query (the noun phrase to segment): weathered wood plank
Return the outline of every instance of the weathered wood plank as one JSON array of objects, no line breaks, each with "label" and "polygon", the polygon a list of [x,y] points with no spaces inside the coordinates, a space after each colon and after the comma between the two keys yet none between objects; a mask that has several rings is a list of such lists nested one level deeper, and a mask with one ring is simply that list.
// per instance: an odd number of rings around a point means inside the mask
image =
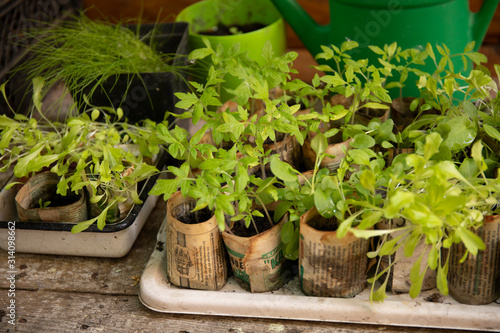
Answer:
[{"label": "weathered wood plank", "polygon": [[[434,333],[452,333],[447,330],[435,330],[420,328],[408,328],[388,326],[336,323],[311,322],[265,319],[243,318],[166,314],[154,312],[144,307],[140,302],[137,296],[118,296],[78,293],[68,293],[41,291],[17,291],[16,296],[16,324],[15,328],[8,323],[9,317],[4,313],[0,313],[0,331],[5,332],[42,332],[147,332],[205,333],[210,332],[272,332],[295,333],[303,332],[316,333],[349,333],[353,332],[370,333],[395,333],[399,332]],[[7,304],[7,294],[0,289],[0,304]]]},{"label": "weathered wood plank", "polygon": [[[128,255],[122,258],[99,258],[47,255],[16,253],[16,268],[18,272],[16,286],[18,290],[44,290],[90,292],[112,294],[137,295],[138,289],[137,280],[140,276],[151,254],[156,243],[156,236],[166,210],[166,203],[160,198],[158,202]],[[0,249],[0,276],[7,276],[7,252]],[[9,282],[4,279],[0,279],[0,288],[6,288]]]}]

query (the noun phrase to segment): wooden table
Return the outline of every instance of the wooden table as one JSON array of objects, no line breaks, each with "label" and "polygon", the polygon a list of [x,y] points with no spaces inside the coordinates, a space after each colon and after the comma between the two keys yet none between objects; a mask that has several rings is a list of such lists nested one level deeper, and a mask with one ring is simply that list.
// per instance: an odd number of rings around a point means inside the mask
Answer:
[{"label": "wooden table", "polygon": [[[326,332],[387,332],[453,332],[449,330],[340,323],[310,322],[286,320],[225,317],[158,313],[150,310],[143,306],[138,297],[138,282],[148,260],[156,244],[156,236],[166,211],[166,202],[160,199],[130,252],[125,257],[117,259],[46,255],[16,253],[15,257],[17,273],[15,281],[15,295],[16,313],[15,326],[8,323],[10,319],[6,312],[10,299],[7,263],[8,253],[0,249],[0,332],[165,332],[188,333],[201,332],[309,332],[313,333]],[[481,49],[489,57],[497,57],[498,50],[496,46]],[[315,73],[308,66],[298,69],[305,79]],[[307,58],[308,54],[300,51],[300,57]]]}]

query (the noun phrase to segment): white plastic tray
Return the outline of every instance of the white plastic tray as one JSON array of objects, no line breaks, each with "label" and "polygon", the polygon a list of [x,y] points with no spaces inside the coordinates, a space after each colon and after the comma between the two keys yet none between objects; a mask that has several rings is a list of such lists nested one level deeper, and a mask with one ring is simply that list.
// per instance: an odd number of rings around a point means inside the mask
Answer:
[{"label": "white plastic tray", "polygon": [[476,306],[461,304],[446,296],[441,304],[425,300],[438,291],[425,291],[416,299],[411,299],[407,294],[391,295],[382,303],[371,304],[369,300],[369,292],[368,288],[354,298],[348,299],[315,297],[305,296],[300,290],[298,278],[294,279],[279,290],[267,293],[253,294],[244,290],[231,278],[226,286],[220,291],[204,291],[178,288],[169,284],[166,275],[165,245],[166,237],[166,221],[164,221],[157,236],[158,243],[141,277],[139,297],[143,305],[154,311],[170,313],[213,315],[321,321],[419,327],[491,331],[498,331],[500,327],[500,301],[487,305]]}]

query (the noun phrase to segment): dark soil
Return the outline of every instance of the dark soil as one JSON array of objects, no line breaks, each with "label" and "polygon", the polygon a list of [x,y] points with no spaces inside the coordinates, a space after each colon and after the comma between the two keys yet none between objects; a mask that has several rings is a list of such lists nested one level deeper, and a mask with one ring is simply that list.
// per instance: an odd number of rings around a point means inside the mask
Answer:
[{"label": "dark soil", "polygon": [[179,215],[175,216],[180,222],[187,224],[196,224],[205,222],[210,219],[213,215],[211,211],[207,208],[194,212],[186,211]]},{"label": "dark soil", "polygon": [[[67,196],[63,196],[59,195],[54,192],[51,195],[45,196],[42,198],[42,204],[44,204],[48,202],[50,202],[45,208],[50,208],[67,206],[72,204],[76,202],[80,199],[80,196],[76,194],[72,193],[68,194]],[[42,208],[39,201],[34,201],[30,203],[30,209],[35,209]]]},{"label": "dark soil", "polygon": [[266,25],[259,23],[251,23],[244,25],[234,25],[228,26],[221,24],[214,28],[209,30],[198,32],[200,34],[204,35],[221,36],[234,35],[238,33],[246,33],[261,29],[265,27]]},{"label": "dark soil", "polygon": [[[231,231],[236,235],[242,237],[251,237],[257,235],[253,223],[247,228],[242,219],[239,221],[235,222]],[[260,212],[266,216],[263,217],[254,217],[255,223],[260,233],[270,229],[274,226],[268,221],[267,217],[264,212],[265,211],[259,210]],[[272,219],[274,215],[273,210],[268,212]]]},{"label": "dark soil", "polygon": [[316,218],[307,222],[308,225],[315,229],[319,231],[336,231],[338,227],[338,223],[336,218],[335,217],[331,218],[326,218],[321,216],[317,216]]}]

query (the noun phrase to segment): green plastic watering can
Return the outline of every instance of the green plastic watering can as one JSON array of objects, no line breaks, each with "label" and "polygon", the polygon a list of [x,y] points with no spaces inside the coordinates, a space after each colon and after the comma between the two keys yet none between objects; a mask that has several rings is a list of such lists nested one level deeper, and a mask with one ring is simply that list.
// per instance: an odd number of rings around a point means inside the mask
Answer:
[{"label": "green plastic watering can", "polygon": [[330,0],[330,23],[326,25],[319,25],[310,16],[295,0],[272,0],[275,5],[310,52],[314,56],[321,52],[321,45],[339,45],[347,39],[357,41],[360,47],[356,58],[368,58],[371,63],[375,56],[366,46],[371,45],[381,46],[395,42],[403,48],[424,47],[429,42],[432,46],[446,44],[452,53],[461,53],[469,42],[474,41],[476,50],[480,47],[494,13],[499,0],[484,0],[481,8],[476,14],[469,11],[469,0]]}]

